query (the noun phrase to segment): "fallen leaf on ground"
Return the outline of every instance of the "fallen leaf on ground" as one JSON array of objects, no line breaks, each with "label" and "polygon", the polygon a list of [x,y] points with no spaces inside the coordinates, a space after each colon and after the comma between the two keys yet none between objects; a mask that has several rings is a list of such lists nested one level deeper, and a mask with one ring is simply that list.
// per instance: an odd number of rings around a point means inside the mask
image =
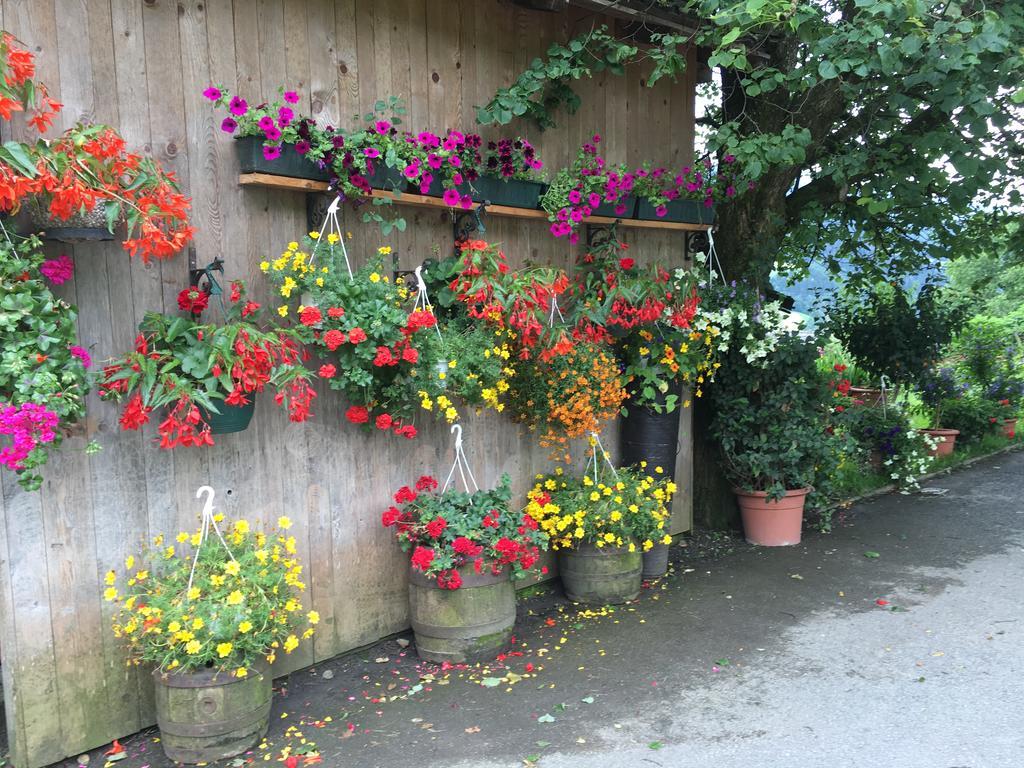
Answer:
[{"label": "fallen leaf on ground", "polygon": [[473,726],[463,729],[468,734],[472,734],[479,733],[482,729],[478,726]]},{"label": "fallen leaf on ground", "polygon": [[655,750],[659,750],[664,746],[662,742],[658,741],[654,741],[648,744],[650,749]]},{"label": "fallen leaf on ground", "polygon": [[549,714],[545,714],[538,717],[537,722],[542,723],[551,723],[555,722],[555,718]]},{"label": "fallen leaf on ground", "polygon": [[874,551],[865,551],[864,554],[865,558],[874,559],[881,557],[879,553]]},{"label": "fallen leaf on ground", "polygon": [[581,702],[586,704],[590,704],[594,703],[594,699],[595,700],[593,696],[589,696],[581,699]]}]

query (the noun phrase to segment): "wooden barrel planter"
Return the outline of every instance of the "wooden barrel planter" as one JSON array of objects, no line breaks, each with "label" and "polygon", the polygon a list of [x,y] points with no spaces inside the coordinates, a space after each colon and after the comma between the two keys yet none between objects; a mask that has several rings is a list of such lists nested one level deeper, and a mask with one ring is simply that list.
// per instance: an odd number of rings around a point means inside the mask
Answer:
[{"label": "wooden barrel planter", "polygon": [[639,551],[630,552],[624,547],[598,547],[589,543],[582,543],[577,548],[559,551],[559,571],[566,596],[574,602],[598,604],[620,604],[635,599],[639,594],[642,582],[642,557]]},{"label": "wooden barrel planter", "polygon": [[251,749],[267,733],[272,694],[272,680],[268,664],[260,663],[243,678],[234,677],[230,673],[211,670],[171,673],[163,673],[158,669],[154,671],[156,715],[161,734],[161,745],[169,758],[178,762],[195,764],[233,757]]},{"label": "wooden barrel planter", "polygon": [[219,413],[202,409],[203,419],[210,425],[211,434],[228,434],[243,431],[247,429],[254,415],[255,399],[250,399],[249,404],[236,406],[226,404],[222,401],[217,404]]},{"label": "wooden barrel planter", "polygon": [[[647,461],[647,470],[652,476],[674,480],[679,441],[678,437],[681,409],[678,405],[674,411],[659,413],[647,407],[634,407],[629,409],[628,414],[620,419],[619,444],[620,463],[624,466],[639,465],[642,461]],[[661,578],[668,570],[668,545],[658,543],[650,550],[643,553],[643,579]],[[654,469],[659,466],[663,468],[663,474],[657,475]],[[680,395],[682,391],[680,387],[670,394]]]},{"label": "wooden barrel planter", "polygon": [[471,564],[457,569],[463,581],[459,588],[452,590],[439,588],[435,579],[427,577],[417,569],[410,568],[409,588],[410,614],[418,655],[426,661],[460,663],[490,660],[507,648],[510,642],[516,616],[516,601],[514,588],[507,567],[496,575],[487,567],[478,575]]}]

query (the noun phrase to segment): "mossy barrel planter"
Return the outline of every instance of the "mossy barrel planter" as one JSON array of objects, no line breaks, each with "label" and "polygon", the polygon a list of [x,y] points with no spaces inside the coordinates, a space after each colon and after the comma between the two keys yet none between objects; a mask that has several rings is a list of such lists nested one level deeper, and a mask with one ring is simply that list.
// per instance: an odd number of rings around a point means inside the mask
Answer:
[{"label": "mossy barrel planter", "polygon": [[228,434],[243,431],[247,429],[254,415],[255,401],[250,395],[250,402],[246,405],[235,406],[226,404],[223,401],[216,403],[219,413],[203,410],[203,416],[209,425],[212,434]]},{"label": "mossy barrel planter", "polygon": [[630,552],[624,547],[597,547],[593,544],[583,543],[576,548],[559,552],[559,571],[566,596],[574,602],[597,604],[620,604],[634,599],[639,595],[642,581],[642,557],[640,551]]},{"label": "mossy barrel planter", "polygon": [[452,590],[439,588],[435,579],[427,577],[416,569],[410,568],[409,591],[411,625],[414,631],[418,655],[426,661],[460,663],[490,660],[507,648],[510,642],[516,616],[515,592],[507,568],[495,576],[487,566],[478,575],[470,564],[457,569],[463,582],[459,588]]},{"label": "mossy barrel planter", "polygon": [[229,673],[210,670],[170,673],[154,671],[156,715],[161,734],[161,744],[169,759],[179,762],[195,764],[233,757],[251,749],[267,732],[272,694],[272,680],[268,665],[262,663],[250,669],[247,676],[238,679]]},{"label": "mossy barrel planter", "polygon": [[640,199],[635,217],[641,220],[704,224],[713,224],[715,215],[714,206],[708,207],[701,201],[686,200],[676,200],[668,201],[664,206],[665,214],[659,217],[657,207],[646,199]]},{"label": "mossy barrel planter", "polygon": [[241,173],[261,173],[321,181],[328,181],[330,176],[327,170],[319,168],[316,164],[297,152],[294,144],[281,144],[281,154],[273,160],[266,159],[263,154],[263,138],[258,136],[243,136],[235,139],[235,147],[239,162]]}]

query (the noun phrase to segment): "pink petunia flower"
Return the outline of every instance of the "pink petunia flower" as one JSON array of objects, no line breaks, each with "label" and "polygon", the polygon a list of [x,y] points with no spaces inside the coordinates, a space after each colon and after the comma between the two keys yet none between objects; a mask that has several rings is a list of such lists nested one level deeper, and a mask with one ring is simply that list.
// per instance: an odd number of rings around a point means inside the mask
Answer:
[{"label": "pink petunia flower", "polygon": [[222,94],[218,88],[211,86],[203,91],[203,96],[212,101],[216,101],[221,98]]},{"label": "pink petunia flower", "polygon": [[293,91],[286,91],[283,95],[284,100],[288,103],[293,104],[297,103],[299,101],[299,97],[297,93]]},{"label": "pink petunia flower", "polygon": [[237,122],[233,118],[229,117],[225,117],[221,124],[221,130],[228,133],[233,133],[237,128]]},{"label": "pink petunia flower", "polygon": [[263,145],[263,155],[266,160],[273,160],[278,158],[281,153],[281,147],[278,145]]},{"label": "pink petunia flower", "polygon": [[81,346],[73,345],[68,348],[72,355],[80,360],[85,368],[89,368],[91,365],[91,358],[87,350]]},{"label": "pink petunia flower", "polygon": [[231,99],[229,106],[229,110],[232,114],[240,116],[245,115],[248,109],[247,101],[236,96]]},{"label": "pink petunia flower", "polygon": [[72,278],[74,271],[74,264],[70,257],[66,254],[62,254],[55,259],[44,261],[40,268],[40,272],[54,285],[60,285]]},{"label": "pink petunia flower", "polygon": [[448,189],[444,191],[442,198],[445,204],[450,207],[454,207],[460,203],[460,197],[458,191],[454,189]]},{"label": "pink petunia flower", "polygon": [[387,121],[382,120],[375,123],[375,129],[378,134],[383,135],[388,134],[391,128],[391,124]]},{"label": "pink petunia flower", "polygon": [[276,125],[271,124],[268,128],[264,130],[264,135],[266,140],[271,141],[276,141],[281,138],[281,132]]}]

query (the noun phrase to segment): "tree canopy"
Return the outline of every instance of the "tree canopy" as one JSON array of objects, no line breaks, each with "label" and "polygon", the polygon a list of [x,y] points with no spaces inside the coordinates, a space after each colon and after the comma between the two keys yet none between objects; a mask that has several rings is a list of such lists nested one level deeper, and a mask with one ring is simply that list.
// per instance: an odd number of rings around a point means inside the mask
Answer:
[{"label": "tree canopy", "polygon": [[697,44],[721,74],[715,106],[708,115],[711,151],[735,155],[757,186],[719,211],[719,241],[727,271],[763,279],[777,261],[798,274],[816,256],[835,267],[843,259],[867,279],[894,277],[949,253],[954,243],[985,244],[1012,209],[1020,210],[1024,153],[1024,4],[1013,0],[660,0],[660,5],[693,21],[694,32],[655,33],[649,46],[615,38],[603,29],[591,30],[552,50],[477,112],[481,122],[508,122],[521,114],[551,125],[556,109],[579,104],[570,83],[606,68],[618,73],[630,61],[650,62],[649,84],[686,68],[685,47]]}]

